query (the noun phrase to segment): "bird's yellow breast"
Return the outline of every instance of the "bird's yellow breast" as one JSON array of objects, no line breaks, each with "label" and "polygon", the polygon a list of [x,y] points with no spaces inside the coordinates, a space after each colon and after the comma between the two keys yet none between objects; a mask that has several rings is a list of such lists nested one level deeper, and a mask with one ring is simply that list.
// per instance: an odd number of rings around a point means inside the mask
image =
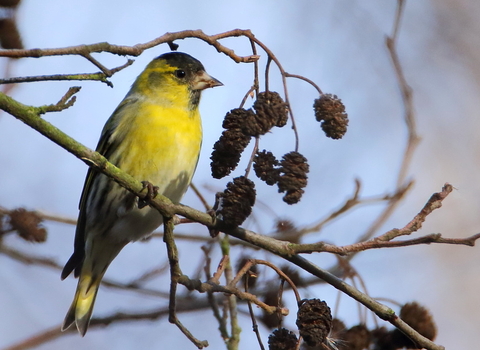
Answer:
[{"label": "bird's yellow breast", "polygon": [[186,108],[169,107],[143,101],[125,111],[125,115],[118,126],[117,130],[128,130],[128,132],[111,136],[116,137],[123,137],[123,141],[119,143],[121,157],[121,161],[118,166],[139,180],[147,180],[159,187],[159,192],[175,202],[179,201],[189,184],[196,167],[202,140],[202,130],[201,121],[198,109],[190,110]]}]

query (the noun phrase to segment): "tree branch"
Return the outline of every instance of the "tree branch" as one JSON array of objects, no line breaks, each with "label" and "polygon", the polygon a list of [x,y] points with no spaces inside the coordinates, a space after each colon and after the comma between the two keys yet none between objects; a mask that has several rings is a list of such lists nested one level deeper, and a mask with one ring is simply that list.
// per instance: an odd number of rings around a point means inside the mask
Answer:
[{"label": "tree branch", "polygon": [[171,43],[176,40],[180,40],[190,38],[197,38],[215,47],[217,51],[228,56],[238,63],[248,63],[257,61],[260,57],[255,55],[243,56],[236,55],[233,50],[226,47],[219,43],[218,40],[233,37],[245,36],[249,38],[254,37],[250,30],[235,29],[227,32],[214,35],[206,35],[202,30],[190,30],[168,33],[148,42],[131,46],[127,46],[115,45],[104,42],[87,45],[69,46],[69,47],[49,49],[22,49],[0,50],[0,57],[10,57],[14,58],[27,57],[31,57],[36,58],[48,56],[77,55],[84,57],[94,64],[103,71],[107,69],[94,60],[92,60],[91,54],[105,52],[122,56],[138,56],[146,50],[164,43]]},{"label": "tree branch", "polygon": [[131,65],[134,61],[129,59],[126,63],[109,71],[111,75],[107,75],[103,72],[91,73],[67,74],[44,75],[40,76],[20,77],[16,77],[5,79],[0,79],[0,84],[7,84],[26,83],[30,82],[51,81],[64,81],[68,80],[83,81],[99,81],[106,84],[111,87],[114,85],[106,78],[117,72]]}]

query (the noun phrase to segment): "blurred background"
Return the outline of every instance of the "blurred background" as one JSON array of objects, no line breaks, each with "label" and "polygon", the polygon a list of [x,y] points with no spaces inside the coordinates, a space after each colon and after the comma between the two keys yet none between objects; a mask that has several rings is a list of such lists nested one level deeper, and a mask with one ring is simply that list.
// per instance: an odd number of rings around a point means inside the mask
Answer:
[{"label": "blurred background", "polygon": [[[318,92],[306,83],[289,79],[290,98],[300,134],[300,150],[310,163],[309,184],[301,203],[289,207],[275,189],[257,181],[257,205],[246,227],[265,234],[273,231],[276,219],[289,219],[298,227],[311,225],[338,208],[353,192],[356,177],[362,182],[361,194],[368,197],[392,192],[395,184],[407,138],[403,106],[398,85],[384,39],[392,32],[397,2],[380,0],[361,1],[333,0],[287,2],[270,0],[237,2],[180,0],[168,2],[145,0],[140,4],[121,0],[21,1],[15,16],[24,48],[53,48],[106,41],[113,44],[130,45],[147,42],[167,32],[198,28],[211,35],[237,28],[249,29],[274,52],[288,73],[303,75],[316,82],[324,92],[337,94],[345,104],[350,118],[349,131],[341,141],[327,139],[314,119],[312,106]],[[415,114],[421,140],[407,174],[416,184],[379,233],[406,225],[434,192],[439,192],[446,181],[456,187],[439,210],[430,215],[418,235],[441,232],[445,237],[460,238],[477,233],[480,227],[479,204],[480,186],[479,129],[480,36],[480,3],[473,0],[407,1],[397,47],[406,78],[413,90]],[[414,247],[376,250],[359,253],[352,262],[373,297],[390,298],[402,304],[414,300],[429,308],[439,328],[436,342],[450,349],[472,349],[477,347],[480,320],[479,277],[480,249],[462,246],[428,245]],[[0,114],[0,206],[9,209],[24,207],[75,219],[86,170],[86,165],[7,113]],[[74,295],[76,279],[60,280],[58,270],[26,265],[0,254],[0,350],[61,323]],[[148,61],[170,49],[166,44],[144,52],[132,66],[112,76],[113,89],[99,82],[50,82],[19,84],[8,93],[22,103],[38,106],[57,102],[71,86],[83,86],[72,109],[45,115],[45,119],[85,145],[94,149],[104,123]],[[204,92],[201,105],[204,127],[203,149],[194,182],[210,202],[232,177],[213,181],[210,174],[210,150],[222,131],[221,123],[226,112],[237,107],[252,84],[253,65],[238,64],[197,39],[179,40],[180,50],[200,59],[210,74],[223,82],[225,86]],[[37,349],[64,349],[195,348],[166,318],[156,321],[121,323],[104,328],[92,328],[84,339],[71,332]],[[108,269],[108,279],[130,281],[164,261],[165,249],[159,238],[128,246]],[[36,59],[0,60],[0,68],[13,76],[95,72],[99,70],[81,57],[65,56]],[[324,240],[338,244],[352,243],[360,236],[384,207],[380,204],[357,208],[326,226],[322,231],[305,237],[305,242]],[[51,258],[63,264],[73,251],[73,225],[45,222],[49,234],[46,244],[30,244],[11,235],[4,238],[2,243],[26,253]],[[140,311],[166,304],[164,299],[101,287],[93,316],[104,316],[116,311]],[[180,319],[199,339],[208,339],[212,350],[224,347],[210,310],[179,315]],[[288,126],[263,137],[260,147],[272,150],[278,157],[294,148],[294,134]],[[203,256],[199,243],[180,242],[181,264],[187,274],[193,273]],[[302,289],[302,296],[319,298],[334,306],[338,293],[330,286],[314,286]],[[349,327],[359,322],[358,309],[347,297],[342,297],[338,314]],[[257,344],[248,315],[240,314],[243,329],[240,349],[255,348]],[[250,55],[250,43],[244,38],[232,38],[222,42],[240,55]],[[95,57],[109,69],[124,64],[127,58],[99,53]],[[323,253],[306,256],[326,269],[336,260]],[[209,235],[206,229],[197,225],[183,225],[175,232]],[[204,210],[198,198],[189,190],[182,203]],[[281,82],[273,66],[270,90],[282,91]],[[160,279],[149,286],[168,291],[168,280]],[[279,261],[266,253],[255,252],[252,257]],[[290,304],[293,314],[284,323],[294,329],[294,304]],[[233,176],[240,176],[247,163],[247,155]],[[220,254],[212,252],[212,265],[216,267]],[[261,325],[262,336],[266,342],[269,331]],[[233,254],[242,255],[240,247]]]}]

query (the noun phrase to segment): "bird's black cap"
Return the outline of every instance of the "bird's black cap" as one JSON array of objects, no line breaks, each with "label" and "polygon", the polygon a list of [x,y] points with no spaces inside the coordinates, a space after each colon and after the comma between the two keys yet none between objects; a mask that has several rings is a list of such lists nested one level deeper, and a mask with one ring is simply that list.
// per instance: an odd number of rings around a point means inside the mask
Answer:
[{"label": "bird's black cap", "polygon": [[193,72],[197,72],[205,69],[201,62],[195,58],[185,53],[181,52],[171,52],[160,55],[156,60],[165,60],[170,66],[180,68],[189,71]]}]

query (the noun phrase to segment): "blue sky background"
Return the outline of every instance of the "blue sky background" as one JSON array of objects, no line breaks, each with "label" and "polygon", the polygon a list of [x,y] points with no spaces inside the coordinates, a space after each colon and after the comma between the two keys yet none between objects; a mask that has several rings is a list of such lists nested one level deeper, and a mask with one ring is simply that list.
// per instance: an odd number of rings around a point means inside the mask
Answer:
[{"label": "blue sky background", "polygon": [[[337,94],[345,103],[350,119],[349,131],[342,141],[326,139],[313,117],[312,105],[317,91],[301,81],[289,80],[290,97],[300,132],[300,150],[310,162],[309,184],[302,202],[292,207],[284,204],[275,189],[257,182],[258,202],[254,213],[257,223],[251,220],[245,224],[263,234],[271,231],[275,217],[291,219],[300,226],[315,223],[340,205],[353,191],[355,178],[362,179],[362,194],[369,197],[393,190],[406,139],[402,101],[384,41],[391,30],[397,1],[250,1],[143,1],[141,5],[121,0],[23,1],[16,16],[26,48],[51,48],[108,41],[113,44],[131,45],[146,42],[168,32],[198,28],[211,35],[236,28],[249,29],[276,54],[287,72],[308,76],[326,92]],[[424,1],[408,2],[397,48],[408,82],[413,87],[418,130],[422,139],[409,172],[416,185],[381,231],[404,226],[421,208],[431,194],[450,181],[456,188],[440,209],[429,216],[420,234],[439,232],[448,237],[465,237],[478,232],[479,165],[478,110],[479,83],[477,22],[480,6],[474,1],[463,0],[470,10],[446,0],[435,2]],[[478,248],[434,245],[364,252],[352,261],[374,297],[388,297],[402,303],[416,300],[430,308],[439,328],[438,343],[449,349],[475,348],[478,343],[479,307]],[[75,218],[86,169],[83,163],[8,114],[0,114],[0,205],[7,208],[24,207]],[[21,264],[0,254],[0,349],[62,322],[74,292],[76,281],[72,277],[61,283],[58,272]],[[113,89],[96,82],[50,82],[18,85],[11,94],[25,104],[38,105],[56,103],[71,85],[82,85],[75,106],[61,113],[50,113],[44,118],[85,145],[94,148],[104,123],[149,60],[169,50],[165,44],[145,52],[127,69],[112,77]],[[221,191],[228,180],[211,180],[209,168],[211,148],[222,132],[221,122],[226,112],[238,105],[251,84],[254,66],[237,64],[199,40],[190,39],[178,42],[180,49],[201,60],[209,73],[223,82],[225,86],[204,92],[201,107],[204,126],[204,146],[194,181],[213,202],[213,189]],[[126,323],[102,329],[91,329],[85,338],[70,334],[37,349],[66,349],[195,348],[176,328],[164,319],[157,322]],[[107,272],[108,278],[127,281],[163,261],[165,252],[161,240],[153,240],[127,246]],[[72,252],[74,226],[48,222],[48,243],[36,246],[8,236],[4,243],[26,252],[47,256],[64,263]],[[320,235],[308,236],[305,241],[325,240],[339,244],[352,243],[371,222],[381,205],[360,208],[327,226]],[[12,76],[20,76],[98,71],[87,60],[77,57],[56,57],[37,59],[23,59],[14,63]],[[163,305],[165,301],[101,287],[94,314],[101,317],[117,310],[130,311]],[[207,338],[213,350],[224,348],[210,311],[180,315],[182,321],[200,338]],[[287,127],[262,138],[261,147],[274,150],[278,157],[294,148],[293,132]],[[192,274],[202,255],[198,244],[181,244],[180,255],[185,272]],[[350,327],[358,322],[357,308],[343,296],[339,315]],[[303,296],[322,298],[333,306],[337,293],[332,287],[303,289]],[[256,347],[248,317],[241,316],[243,329],[241,349]],[[250,54],[248,41],[242,37],[223,41],[240,55]],[[124,63],[126,58],[103,54],[94,56],[110,68]],[[321,266],[329,267],[333,258],[320,254],[307,256]],[[207,230],[191,225],[177,228],[177,232],[207,234]],[[200,202],[189,192],[182,202],[202,210]],[[282,89],[278,77],[269,84],[272,91]],[[240,175],[246,164],[245,158],[234,176]],[[292,316],[285,325],[295,325]],[[272,258],[258,252],[258,258]],[[264,341],[269,332],[262,328]],[[166,287],[167,280],[156,281]]]}]

